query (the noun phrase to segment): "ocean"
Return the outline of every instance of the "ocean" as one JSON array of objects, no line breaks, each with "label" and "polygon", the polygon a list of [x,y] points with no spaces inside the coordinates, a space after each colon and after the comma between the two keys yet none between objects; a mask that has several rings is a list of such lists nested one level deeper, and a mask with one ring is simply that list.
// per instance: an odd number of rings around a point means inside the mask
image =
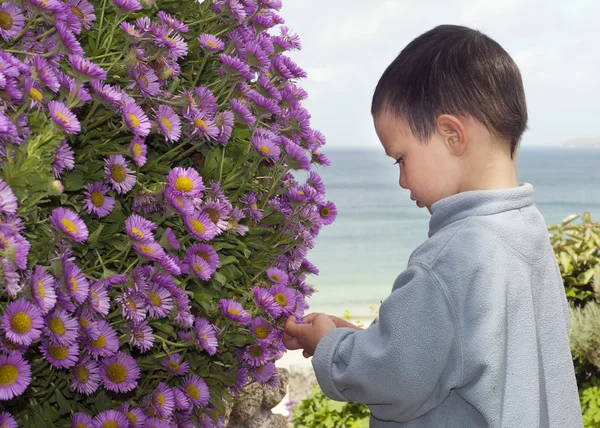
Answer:
[{"label": "ocean", "polygon": [[[337,205],[338,214],[335,222],[323,228],[307,258],[320,269],[319,275],[310,277],[309,281],[318,291],[309,299],[310,311],[324,312],[339,316],[347,309],[353,317],[370,317],[370,305],[377,307],[389,294],[394,281],[405,267],[413,250],[426,240],[430,215],[426,208],[420,209],[410,200],[409,191],[400,188],[398,182],[398,168],[382,149],[358,150],[323,150],[331,162],[331,166],[314,170],[322,177],[326,188],[326,197]],[[560,223],[568,215],[590,212],[593,219],[600,221],[600,148],[539,147],[519,149],[518,162],[519,180],[533,184],[537,206],[548,224]],[[296,174],[299,179],[305,178],[300,174]]]}]

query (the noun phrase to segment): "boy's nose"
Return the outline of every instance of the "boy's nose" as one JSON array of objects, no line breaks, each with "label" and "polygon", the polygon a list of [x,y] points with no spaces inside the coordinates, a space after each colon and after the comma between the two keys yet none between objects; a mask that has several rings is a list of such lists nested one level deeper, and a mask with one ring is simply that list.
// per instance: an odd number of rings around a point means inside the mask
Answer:
[{"label": "boy's nose", "polygon": [[406,183],[404,179],[403,180],[404,176],[403,174],[400,174],[399,183],[400,187],[406,190],[408,189],[406,185]]}]

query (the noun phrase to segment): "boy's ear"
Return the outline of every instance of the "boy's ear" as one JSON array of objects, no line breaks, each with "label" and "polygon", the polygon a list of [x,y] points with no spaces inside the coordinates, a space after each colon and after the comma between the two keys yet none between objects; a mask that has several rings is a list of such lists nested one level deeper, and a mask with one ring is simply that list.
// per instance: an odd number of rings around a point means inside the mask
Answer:
[{"label": "boy's ear", "polygon": [[468,143],[468,138],[465,126],[461,120],[455,116],[447,114],[443,114],[437,118],[436,123],[438,133],[442,136],[444,144],[453,156],[461,156],[464,152]]}]

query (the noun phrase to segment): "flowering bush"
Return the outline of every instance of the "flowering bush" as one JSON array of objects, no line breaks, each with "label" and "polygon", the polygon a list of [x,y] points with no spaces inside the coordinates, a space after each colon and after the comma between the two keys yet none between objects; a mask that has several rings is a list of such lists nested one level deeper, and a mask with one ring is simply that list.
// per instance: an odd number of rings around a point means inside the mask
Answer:
[{"label": "flowering bush", "polygon": [[[302,317],[312,290],[305,277],[319,271],[305,258],[322,226],[335,220],[335,205],[325,200],[323,183],[310,166],[330,163],[320,150],[326,139],[309,125],[310,116],[300,103],[307,95],[294,81],[307,75],[285,53],[300,48],[300,40],[285,27],[279,14],[281,0],[158,0],[8,0],[0,5],[0,311],[0,426],[64,426],[98,428],[221,426],[224,400],[240,392],[247,382],[277,383],[274,362],[283,354],[282,327],[287,316]],[[291,170],[309,171],[306,183],[298,183]]]}]

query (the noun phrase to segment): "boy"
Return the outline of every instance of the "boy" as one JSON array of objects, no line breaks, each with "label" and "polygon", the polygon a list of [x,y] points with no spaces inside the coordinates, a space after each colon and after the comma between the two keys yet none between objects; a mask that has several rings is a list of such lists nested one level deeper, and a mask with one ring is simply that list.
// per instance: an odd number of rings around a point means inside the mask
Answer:
[{"label": "boy", "polygon": [[578,428],[583,426],[577,387],[568,338],[568,308],[563,285],[543,217],[536,208],[532,185],[518,182],[515,151],[527,123],[526,103],[520,72],[503,47],[478,31],[457,26],[439,26],[413,40],[383,73],[374,93],[372,107],[375,128],[385,152],[399,163],[401,188],[409,190],[417,205],[430,211],[429,239],[412,253],[406,269],[397,277],[389,297],[381,305],[378,319],[363,331],[346,322],[323,314],[308,314],[301,323],[287,319],[284,341],[288,349],[304,349],[304,356],[314,355],[312,362],[319,383],[325,394],[335,400],[366,403],[371,411],[371,427],[442,428],[516,427],[531,428]]}]

